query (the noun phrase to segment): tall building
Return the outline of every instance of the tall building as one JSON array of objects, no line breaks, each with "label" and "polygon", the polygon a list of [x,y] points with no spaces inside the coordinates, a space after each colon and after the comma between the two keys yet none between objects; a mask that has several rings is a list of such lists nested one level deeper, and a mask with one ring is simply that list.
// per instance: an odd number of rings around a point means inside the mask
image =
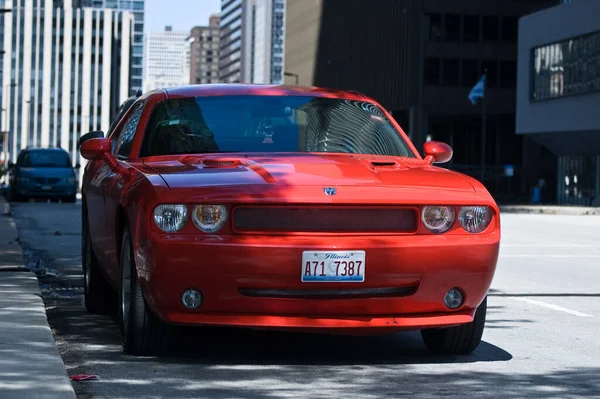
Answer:
[{"label": "tall building", "polygon": [[138,89],[142,89],[143,85],[143,76],[144,62],[143,58],[144,52],[144,18],[145,0],[72,0],[80,3],[82,7],[106,8],[124,11],[129,11],[133,13],[135,22],[134,27],[134,41],[132,50],[131,65],[131,94],[134,94]]},{"label": "tall building", "polygon": [[285,0],[253,0],[252,8],[253,20],[251,37],[253,50],[251,56],[250,70],[251,83],[266,84],[281,84],[283,80],[284,32]]},{"label": "tall building", "polygon": [[163,32],[152,32],[147,34],[146,43],[146,65],[144,77],[144,92],[160,88],[165,88],[189,84],[190,68],[190,44],[188,32],[179,32],[173,31],[171,27],[167,26]]},{"label": "tall building", "polygon": [[[300,84],[355,90],[375,98],[389,111],[409,135],[419,150],[428,138],[447,142],[454,148],[454,155],[449,167],[481,179],[499,201],[513,201],[528,197],[532,187],[527,186],[529,170],[524,162],[529,148],[520,135],[515,134],[515,108],[518,17],[557,4],[560,0],[463,0],[459,1],[437,0],[377,0],[377,8],[365,0],[288,0],[286,5],[285,40],[285,74],[298,78]],[[486,71],[487,83],[485,100],[472,104],[468,99],[469,93]],[[483,103],[486,111],[485,135],[483,127]],[[505,170],[515,171],[513,176]],[[507,164],[514,167],[505,169]]]},{"label": "tall building", "polygon": [[220,41],[219,68],[219,78],[222,83],[232,83],[247,82],[250,76],[243,76],[243,66],[246,62],[245,57],[248,50],[248,45],[244,41],[248,35],[242,32],[249,30],[247,26],[249,22],[248,13],[248,4],[250,0],[221,0]]},{"label": "tall building", "polygon": [[517,133],[548,148],[554,157],[532,159],[531,166],[536,168],[540,178],[545,178],[546,196],[559,204],[592,205],[600,206],[600,119],[597,114],[600,100],[600,2],[596,0],[585,0],[567,1],[563,0],[563,4],[525,16],[519,22],[518,74],[516,125]]},{"label": "tall building", "polygon": [[220,80],[225,83],[281,83],[283,78],[285,23],[285,0],[222,0],[220,30]]},{"label": "tall building", "polygon": [[189,82],[192,84],[219,83],[219,50],[220,30],[219,28],[220,18],[217,14],[210,17],[209,26],[198,26],[191,29],[190,70]]},{"label": "tall building", "polygon": [[133,34],[134,18],[132,13],[88,8],[83,9],[71,7],[71,0],[61,0],[58,4],[52,0],[40,0],[35,7],[33,1],[5,0],[4,7],[13,11],[3,15],[3,67],[2,82],[3,92],[1,130],[8,132],[8,154],[11,160],[15,161],[20,150],[28,146],[44,147],[55,146],[61,147],[70,153],[74,164],[81,161],[77,147],[78,140],[81,135],[95,130],[107,130],[118,107],[129,95],[129,63]]}]

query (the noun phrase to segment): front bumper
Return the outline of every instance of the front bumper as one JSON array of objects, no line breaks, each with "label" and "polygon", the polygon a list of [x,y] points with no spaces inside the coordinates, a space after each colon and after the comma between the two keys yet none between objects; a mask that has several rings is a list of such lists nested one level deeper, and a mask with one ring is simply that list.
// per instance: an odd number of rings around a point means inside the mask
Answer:
[{"label": "front bumper", "polygon": [[51,197],[72,196],[76,194],[77,190],[77,186],[74,184],[61,184],[47,185],[47,186],[39,184],[22,184],[22,183],[16,186],[16,194],[22,197]]},{"label": "front bumper", "polygon": [[[470,322],[476,309],[487,293],[493,279],[498,255],[500,234],[496,231],[486,235],[434,235],[350,237],[204,236],[153,235],[136,246],[136,260],[143,289],[150,306],[165,321],[173,324],[242,326],[293,329],[413,329],[456,325]],[[300,282],[303,250],[365,250],[365,282],[340,283]],[[203,304],[196,310],[185,310],[180,300],[183,290],[195,288],[203,293]],[[456,286],[464,293],[464,303],[459,309],[451,310],[444,305],[444,293]],[[315,290],[333,293],[345,290],[342,295],[314,298]],[[385,289],[396,289],[390,294],[385,295]]]}]

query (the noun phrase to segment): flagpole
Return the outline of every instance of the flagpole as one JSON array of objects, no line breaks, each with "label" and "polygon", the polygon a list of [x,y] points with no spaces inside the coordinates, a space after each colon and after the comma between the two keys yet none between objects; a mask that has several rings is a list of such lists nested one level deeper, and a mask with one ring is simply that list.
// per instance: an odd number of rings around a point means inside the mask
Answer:
[{"label": "flagpole", "polygon": [[483,183],[484,178],[485,174],[486,152],[486,127],[487,111],[486,107],[487,89],[487,69],[484,69],[483,95],[482,100],[482,114],[481,151],[481,182]]}]

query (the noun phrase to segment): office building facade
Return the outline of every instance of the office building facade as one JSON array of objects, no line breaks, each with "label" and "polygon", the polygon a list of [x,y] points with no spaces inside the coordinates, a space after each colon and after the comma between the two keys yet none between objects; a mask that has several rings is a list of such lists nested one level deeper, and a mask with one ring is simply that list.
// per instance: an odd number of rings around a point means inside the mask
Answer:
[{"label": "office building facade", "polygon": [[555,193],[556,203],[563,204],[600,206],[600,119],[598,115],[600,100],[600,21],[597,17],[600,13],[600,3],[596,0],[574,0],[521,18],[519,25],[518,73],[516,127],[517,133],[536,141],[556,154],[556,161],[548,166],[555,168],[556,180],[547,182]]},{"label": "office building facade", "polygon": [[173,31],[171,27],[167,26],[163,32],[151,32],[147,34],[145,60],[146,58],[146,65],[144,77],[143,91],[145,92],[156,89],[185,85],[189,83],[190,69],[190,47],[189,32],[183,32]]},{"label": "office building facade", "polygon": [[80,136],[94,130],[107,130],[118,107],[130,94],[129,87],[130,58],[133,36],[134,16],[128,12],[72,7],[71,0],[62,0],[60,8],[51,0],[40,0],[37,7],[32,0],[5,0],[4,7],[12,9],[11,13],[4,14],[3,46],[4,52],[2,81],[3,93],[1,126],[8,139],[7,155],[14,162],[22,149],[28,146],[43,147],[61,147],[70,153],[74,164],[82,160],[79,156],[77,143]]},{"label": "office building facade", "polygon": [[222,0],[220,28],[221,32],[220,71],[220,81],[226,83],[237,83],[280,84],[283,80],[284,48],[285,38],[285,0]]},{"label": "office building facade", "polygon": [[[512,201],[528,195],[527,165],[523,164],[528,147],[521,136],[515,134],[515,99],[518,17],[557,4],[558,0],[509,1],[505,0],[379,0],[376,7],[362,0],[287,0],[285,30],[285,63],[286,83],[293,83],[296,76],[301,85],[314,85],[360,91],[378,100],[398,121],[420,150],[427,139],[446,141],[454,148],[454,158],[447,166],[481,179],[499,200]],[[485,96],[486,128],[483,134],[483,101],[473,104],[468,100],[469,92],[480,79],[487,70],[487,86]],[[505,165],[513,165],[514,176],[505,176]]]},{"label": "office building facade", "polygon": [[192,29],[190,35],[191,42],[190,57],[190,70],[189,83],[194,84],[219,83],[219,50],[220,30],[219,28],[220,18],[217,14],[210,17],[209,26],[197,26]]},{"label": "office building facade", "polygon": [[131,66],[130,77],[131,75],[130,89],[132,96],[138,89],[142,89],[143,85],[144,61],[144,22],[145,0],[72,0],[78,2],[83,7],[106,8],[123,11],[130,11],[134,16],[134,32],[132,52],[130,64]]}]

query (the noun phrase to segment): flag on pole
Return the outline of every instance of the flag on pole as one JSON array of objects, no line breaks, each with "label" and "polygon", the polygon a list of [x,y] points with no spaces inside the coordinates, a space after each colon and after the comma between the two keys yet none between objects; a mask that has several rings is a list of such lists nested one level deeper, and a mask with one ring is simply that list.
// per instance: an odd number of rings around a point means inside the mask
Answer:
[{"label": "flag on pole", "polygon": [[468,98],[474,106],[477,102],[477,99],[480,98],[484,97],[485,85],[485,74],[484,74],[471,90],[468,96]]}]

